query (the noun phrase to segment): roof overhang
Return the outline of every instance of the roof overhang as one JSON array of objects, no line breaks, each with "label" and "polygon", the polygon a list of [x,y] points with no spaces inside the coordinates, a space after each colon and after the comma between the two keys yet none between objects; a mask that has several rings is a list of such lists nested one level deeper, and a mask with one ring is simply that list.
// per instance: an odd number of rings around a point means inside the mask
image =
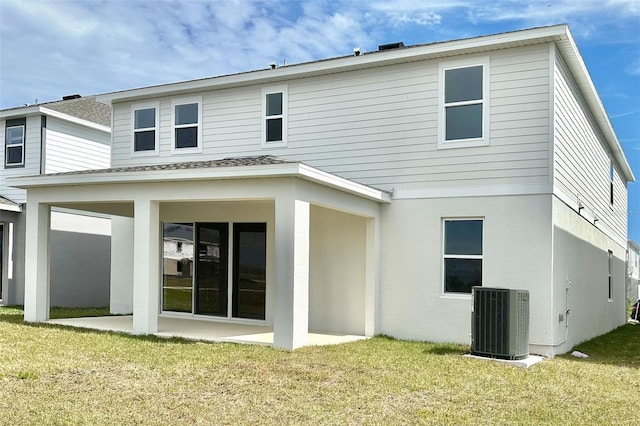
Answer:
[{"label": "roof overhang", "polygon": [[111,128],[91,121],[86,120],[67,114],[53,110],[44,106],[35,105],[33,106],[28,106],[4,110],[0,110],[0,119],[5,119],[20,118],[34,116],[47,116],[52,117],[89,128],[107,133],[111,133]]},{"label": "roof overhang", "polygon": [[609,146],[613,155],[621,169],[626,180],[631,182],[635,181],[635,177],[624,153],[605,109],[598,94],[585,64],[581,56],[574,40],[567,26],[563,35],[555,44],[563,57],[593,116]]},{"label": "roof overhang", "polygon": [[4,197],[0,196],[0,211],[22,212],[22,208],[21,208],[20,204],[16,203],[15,202]]},{"label": "roof overhang", "polygon": [[281,164],[256,165],[181,169],[161,169],[139,170],[134,167],[130,168],[95,170],[88,172],[75,172],[47,175],[7,178],[7,184],[13,187],[23,189],[83,185],[147,183],[154,182],[172,182],[201,181],[268,178],[298,178],[380,203],[391,203],[391,195],[387,192],[346,179],[314,168],[300,162],[288,162]]}]

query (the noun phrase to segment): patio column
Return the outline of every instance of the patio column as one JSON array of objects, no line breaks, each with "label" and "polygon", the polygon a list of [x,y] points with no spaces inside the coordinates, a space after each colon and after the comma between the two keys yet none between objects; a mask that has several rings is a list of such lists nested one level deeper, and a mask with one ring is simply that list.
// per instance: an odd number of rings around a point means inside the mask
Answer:
[{"label": "patio column", "polygon": [[379,312],[378,305],[379,280],[380,258],[380,222],[379,217],[375,217],[367,219],[366,228],[365,283],[365,299],[364,303],[365,317],[365,336],[374,336],[378,328],[376,312]]},{"label": "patio column", "polygon": [[110,313],[115,314],[131,314],[133,311],[133,279],[134,257],[133,253],[134,241],[134,222],[132,218],[119,216],[111,216],[111,259],[110,282]]},{"label": "patio column", "polygon": [[309,292],[309,234],[310,206],[308,202],[297,200],[293,197],[277,197],[275,203],[275,281],[274,326],[274,347],[292,350],[306,345],[308,340]]},{"label": "patio column", "polygon": [[160,263],[159,228],[159,202],[143,199],[134,201],[134,230],[133,253],[134,262],[133,267],[133,334],[150,334],[158,331]]},{"label": "patio column", "polygon": [[41,322],[49,319],[50,288],[49,264],[50,254],[49,248],[50,232],[50,205],[34,202],[27,205],[26,218],[25,253],[25,283],[24,306],[24,320],[30,322]]}]

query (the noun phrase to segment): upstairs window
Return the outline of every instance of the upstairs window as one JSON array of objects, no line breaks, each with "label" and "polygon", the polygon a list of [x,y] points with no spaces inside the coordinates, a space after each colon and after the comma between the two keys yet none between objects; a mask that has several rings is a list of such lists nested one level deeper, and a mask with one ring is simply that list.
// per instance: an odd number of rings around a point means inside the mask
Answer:
[{"label": "upstairs window", "polygon": [[443,265],[444,293],[457,293],[470,294],[473,286],[482,286],[483,256],[483,219],[446,219],[444,223],[444,261]]},{"label": "upstairs window", "polygon": [[173,138],[172,148],[174,152],[188,152],[201,151],[202,146],[201,142],[202,114],[201,98],[184,99],[174,100],[172,107],[172,115],[173,127],[172,140]]},{"label": "upstairs window", "polygon": [[614,169],[613,162],[614,161],[610,160],[610,183],[609,188],[610,202],[610,206],[613,207],[614,203]]},{"label": "upstairs window", "polygon": [[439,147],[458,147],[488,145],[487,125],[488,109],[488,88],[487,79],[488,59],[474,62],[470,62],[468,66],[461,66],[469,61],[461,63],[441,64],[440,129]]},{"label": "upstairs window", "polygon": [[263,147],[286,146],[287,142],[287,93],[285,87],[267,89],[263,90],[263,130],[262,143]]},{"label": "upstairs window", "polygon": [[15,167],[24,166],[25,143],[26,119],[6,120],[5,139],[5,167]]},{"label": "upstairs window", "polygon": [[133,153],[139,153],[156,154],[158,151],[158,109],[157,104],[147,104],[143,105],[134,105],[132,108],[133,134]]}]

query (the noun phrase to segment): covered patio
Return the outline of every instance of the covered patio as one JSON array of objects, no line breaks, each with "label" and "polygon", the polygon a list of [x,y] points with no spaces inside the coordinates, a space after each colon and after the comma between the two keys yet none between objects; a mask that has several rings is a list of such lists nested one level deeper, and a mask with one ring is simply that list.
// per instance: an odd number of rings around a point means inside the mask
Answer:
[{"label": "covered patio", "polygon": [[[176,337],[191,340],[209,342],[223,342],[272,346],[274,342],[273,326],[243,324],[160,316],[158,320],[158,331],[152,334],[159,337],[168,338]],[[112,316],[73,318],[49,320],[45,323],[74,327],[133,334],[133,315],[123,315],[121,316]],[[307,345],[328,345],[345,343],[369,338],[361,335],[339,334],[332,334],[309,331]]]},{"label": "covered patio", "polygon": [[[302,163],[262,156],[211,161],[86,171],[13,179],[12,185],[27,190],[25,320],[32,322],[48,321],[50,284],[48,259],[51,207],[58,207],[112,215],[111,313],[133,315],[98,319],[66,320],[66,325],[109,327],[128,333],[183,337],[204,340],[268,344],[289,350],[312,344],[337,343],[376,334],[378,328],[376,310],[379,291],[380,205],[390,202],[390,194],[310,167]],[[261,226],[264,265],[260,279],[251,278],[259,287],[237,289],[237,269],[242,267],[242,242],[237,233],[256,224]],[[252,316],[238,303],[238,291],[260,296],[260,309]],[[211,274],[222,269],[225,274],[213,297],[211,291]],[[189,248],[194,255],[180,267],[174,259],[178,249],[185,251]],[[192,240],[168,231],[167,225],[189,228]],[[179,300],[176,296],[182,277],[188,286],[185,298]],[[214,303],[201,308],[200,298],[215,297]],[[204,234],[214,230],[225,238],[212,240]],[[162,301],[174,296],[171,307]]]}]

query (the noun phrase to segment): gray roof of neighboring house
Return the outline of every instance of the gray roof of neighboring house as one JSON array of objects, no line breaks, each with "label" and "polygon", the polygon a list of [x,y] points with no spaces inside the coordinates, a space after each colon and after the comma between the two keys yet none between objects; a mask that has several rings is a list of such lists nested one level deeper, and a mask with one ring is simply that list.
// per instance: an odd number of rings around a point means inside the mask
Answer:
[{"label": "gray roof of neighboring house", "polygon": [[40,103],[33,105],[28,105],[0,110],[4,116],[18,116],[22,114],[40,114],[47,113],[40,110],[40,108],[44,108],[104,126],[111,127],[111,104],[97,100],[96,96],[89,96],[87,97],[80,97],[73,99],[64,100]]},{"label": "gray roof of neighboring house", "polygon": [[250,166],[285,164],[299,163],[300,162],[282,159],[278,157],[270,155],[264,155],[260,156],[236,157],[231,157],[218,160],[198,161],[149,165],[134,166],[86,170],[68,172],[49,174],[47,176],[81,175],[101,173],[115,173],[126,172],[149,171],[172,170],[180,170],[227,167]]},{"label": "gray roof of neighboring house", "polygon": [[109,127],[111,126],[111,107],[109,104],[97,101],[95,96],[81,97],[76,99],[66,100],[43,104],[43,106],[52,110]]}]

